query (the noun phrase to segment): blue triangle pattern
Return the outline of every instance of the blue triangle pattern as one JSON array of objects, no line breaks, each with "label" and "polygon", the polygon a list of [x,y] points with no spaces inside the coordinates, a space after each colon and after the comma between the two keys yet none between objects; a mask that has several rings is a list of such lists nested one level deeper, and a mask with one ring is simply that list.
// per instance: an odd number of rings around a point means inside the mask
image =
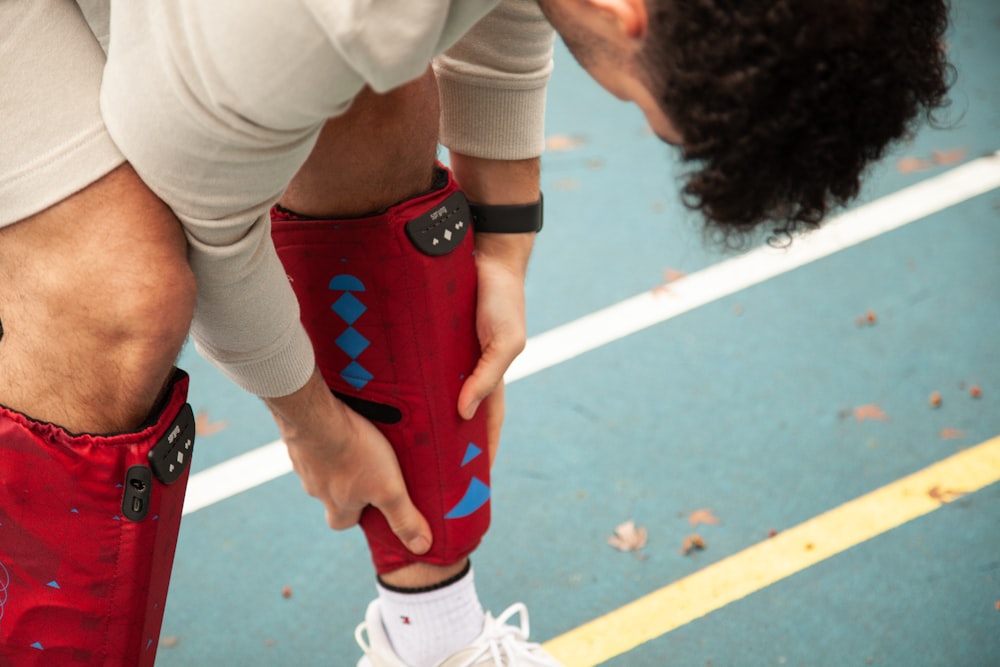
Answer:
[{"label": "blue triangle pattern", "polygon": [[469,442],[468,446],[461,465],[463,467],[476,458],[482,454],[482,449],[478,447],[473,443]]}]

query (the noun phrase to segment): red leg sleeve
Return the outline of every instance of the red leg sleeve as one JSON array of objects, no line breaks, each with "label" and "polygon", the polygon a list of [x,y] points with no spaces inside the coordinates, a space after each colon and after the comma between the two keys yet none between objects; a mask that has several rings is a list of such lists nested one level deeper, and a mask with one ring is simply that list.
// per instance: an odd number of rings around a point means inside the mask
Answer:
[{"label": "red leg sleeve", "polygon": [[441,565],[454,564],[477,547],[489,524],[489,467],[484,409],[474,420],[464,421],[456,411],[459,390],[478,360],[480,350],[475,328],[476,274],[473,242],[467,202],[448,172],[443,187],[395,205],[381,214],[360,218],[329,220],[305,219],[277,208],[272,214],[272,236],[302,309],[302,320],[312,340],[324,378],[335,393],[378,426],[394,446],[412,499],[431,524],[435,542],[430,552],[420,558],[411,554],[393,534],[382,514],[369,507],[360,520],[378,573],[385,573],[416,561]]},{"label": "red leg sleeve", "polygon": [[0,664],[22,667],[72,667],[76,665],[111,667],[153,666],[180,522],[195,424],[186,402],[187,375],[177,370],[163,405],[150,423],[136,432],[107,436],[73,435],[54,425],[35,421],[17,412],[0,407]]}]

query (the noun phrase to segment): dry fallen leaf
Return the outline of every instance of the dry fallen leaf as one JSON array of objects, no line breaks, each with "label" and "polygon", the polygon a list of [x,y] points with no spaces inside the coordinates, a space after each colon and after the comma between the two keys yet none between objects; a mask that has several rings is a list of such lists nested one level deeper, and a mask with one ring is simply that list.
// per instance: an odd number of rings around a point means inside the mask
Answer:
[{"label": "dry fallen leaf", "polygon": [[575,150],[585,145],[586,141],[584,137],[560,134],[549,136],[546,142],[546,149],[555,152],[563,152]]},{"label": "dry fallen leaf", "polygon": [[703,550],[706,546],[704,539],[699,534],[692,534],[684,538],[682,545],[681,553],[686,556],[696,550]]},{"label": "dry fallen leaf", "polygon": [[942,151],[932,151],[932,161],[938,165],[951,165],[959,163],[967,156],[967,150],[960,148]]},{"label": "dry fallen leaf", "polygon": [[614,535],[608,537],[607,541],[609,545],[623,552],[637,551],[646,545],[648,535],[647,530],[643,527],[637,527],[631,519],[615,527]]},{"label": "dry fallen leaf", "polygon": [[162,648],[172,648],[176,647],[179,643],[178,637],[174,636],[165,636],[160,639],[159,646]]},{"label": "dry fallen leaf", "polygon": [[929,497],[943,504],[948,503],[965,494],[965,491],[952,489],[943,489],[939,486],[933,486],[927,493]]},{"label": "dry fallen leaf", "polygon": [[768,537],[771,538],[775,537],[778,533],[779,532],[775,529],[772,528],[768,530]]},{"label": "dry fallen leaf", "polygon": [[671,268],[663,270],[664,282],[653,288],[652,292],[656,295],[662,295],[671,294],[670,284],[685,277],[686,273],[682,271]]},{"label": "dry fallen leaf", "polygon": [[965,435],[964,431],[958,429],[952,428],[944,428],[940,433],[940,437],[945,440],[952,439],[956,439],[963,438]]},{"label": "dry fallen leaf", "polygon": [[957,148],[946,150],[936,150],[931,153],[930,159],[908,156],[900,159],[897,163],[897,167],[900,172],[906,174],[933,169],[937,166],[948,166],[956,164],[964,160],[967,154],[966,150],[962,148]]},{"label": "dry fallen leaf", "polygon": [[287,599],[292,597],[292,590],[290,586],[284,586],[282,590],[282,596]]},{"label": "dry fallen leaf", "polygon": [[920,158],[912,157],[904,157],[897,162],[897,168],[901,173],[906,174],[928,170],[934,167],[932,162]]},{"label": "dry fallen leaf", "polygon": [[717,525],[721,522],[714,514],[711,509],[706,508],[702,508],[691,513],[688,518],[691,526],[695,527],[700,523],[712,525]]},{"label": "dry fallen leaf", "polygon": [[972,385],[969,390],[970,397],[978,399],[982,396],[982,391],[980,385]]},{"label": "dry fallen leaf", "polygon": [[671,268],[667,268],[664,272],[665,283],[668,284],[676,281],[686,276],[686,272]]},{"label": "dry fallen leaf", "polygon": [[867,404],[859,406],[854,409],[854,413],[855,419],[859,422],[867,420],[871,420],[888,421],[888,416],[877,404]]},{"label": "dry fallen leaf", "polygon": [[199,412],[196,418],[196,436],[208,436],[221,431],[226,428],[227,422],[223,420],[211,423],[207,412],[203,410]]},{"label": "dry fallen leaf", "polygon": [[857,327],[872,326],[877,323],[877,315],[873,310],[869,310],[863,315],[855,318],[855,323]]},{"label": "dry fallen leaf", "polygon": [[942,399],[941,395],[937,390],[931,393],[929,400],[930,404],[934,409],[940,407],[942,403]]}]

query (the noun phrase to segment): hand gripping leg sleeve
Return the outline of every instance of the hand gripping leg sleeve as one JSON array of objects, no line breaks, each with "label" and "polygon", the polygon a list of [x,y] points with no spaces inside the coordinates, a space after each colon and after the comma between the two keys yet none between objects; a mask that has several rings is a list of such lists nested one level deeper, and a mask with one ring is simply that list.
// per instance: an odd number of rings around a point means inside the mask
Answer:
[{"label": "hand gripping leg sleeve", "polygon": [[0,407],[0,665],[22,667],[150,667],[154,662],[180,521],[195,423],[186,400],[188,377],[176,370],[167,394],[150,421],[136,432],[103,436],[71,434],[51,424],[34,421],[23,414]]},{"label": "hand gripping leg sleeve", "polygon": [[468,204],[448,171],[441,169],[436,189],[400,203],[375,216],[329,220],[306,219],[278,208],[272,212],[274,242],[300,304],[303,322],[313,342],[322,374],[336,395],[376,424],[395,449],[411,498],[430,523],[434,538],[432,549],[422,557],[412,555],[392,533],[383,515],[369,507],[360,519],[377,571],[382,574],[416,561],[448,566],[476,549],[489,524],[489,457],[487,453],[485,409],[467,422],[457,412],[459,390],[481,355],[475,327],[476,270]]}]

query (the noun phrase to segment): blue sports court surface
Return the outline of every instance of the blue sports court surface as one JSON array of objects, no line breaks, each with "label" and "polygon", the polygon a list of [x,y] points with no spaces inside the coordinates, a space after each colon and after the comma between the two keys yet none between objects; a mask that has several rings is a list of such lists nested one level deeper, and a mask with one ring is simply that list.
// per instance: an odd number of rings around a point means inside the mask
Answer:
[{"label": "blue sports court surface", "polygon": [[[723,252],[701,237],[698,220],[679,203],[677,157],[650,135],[639,112],[599,91],[560,47],[550,93],[543,180],[547,209],[528,278],[529,347],[509,373],[507,422],[493,480],[493,527],[473,559],[482,602],[496,614],[517,600],[531,611],[531,633],[568,665],[723,667],[806,666],[996,667],[1000,659],[1000,155],[1000,4],[993,0],[954,0],[954,26],[947,44],[959,74],[942,128],[924,128],[871,170],[861,199],[822,231],[782,248]],[[290,469],[267,410],[188,349],[180,362],[192,375],[191,403],[199,416],[199,439],[157,664],[166,667],[353,667],[360,654],[352,635],[375,591],[362,534],[327,530],[321,505],[306,495]]]}]

